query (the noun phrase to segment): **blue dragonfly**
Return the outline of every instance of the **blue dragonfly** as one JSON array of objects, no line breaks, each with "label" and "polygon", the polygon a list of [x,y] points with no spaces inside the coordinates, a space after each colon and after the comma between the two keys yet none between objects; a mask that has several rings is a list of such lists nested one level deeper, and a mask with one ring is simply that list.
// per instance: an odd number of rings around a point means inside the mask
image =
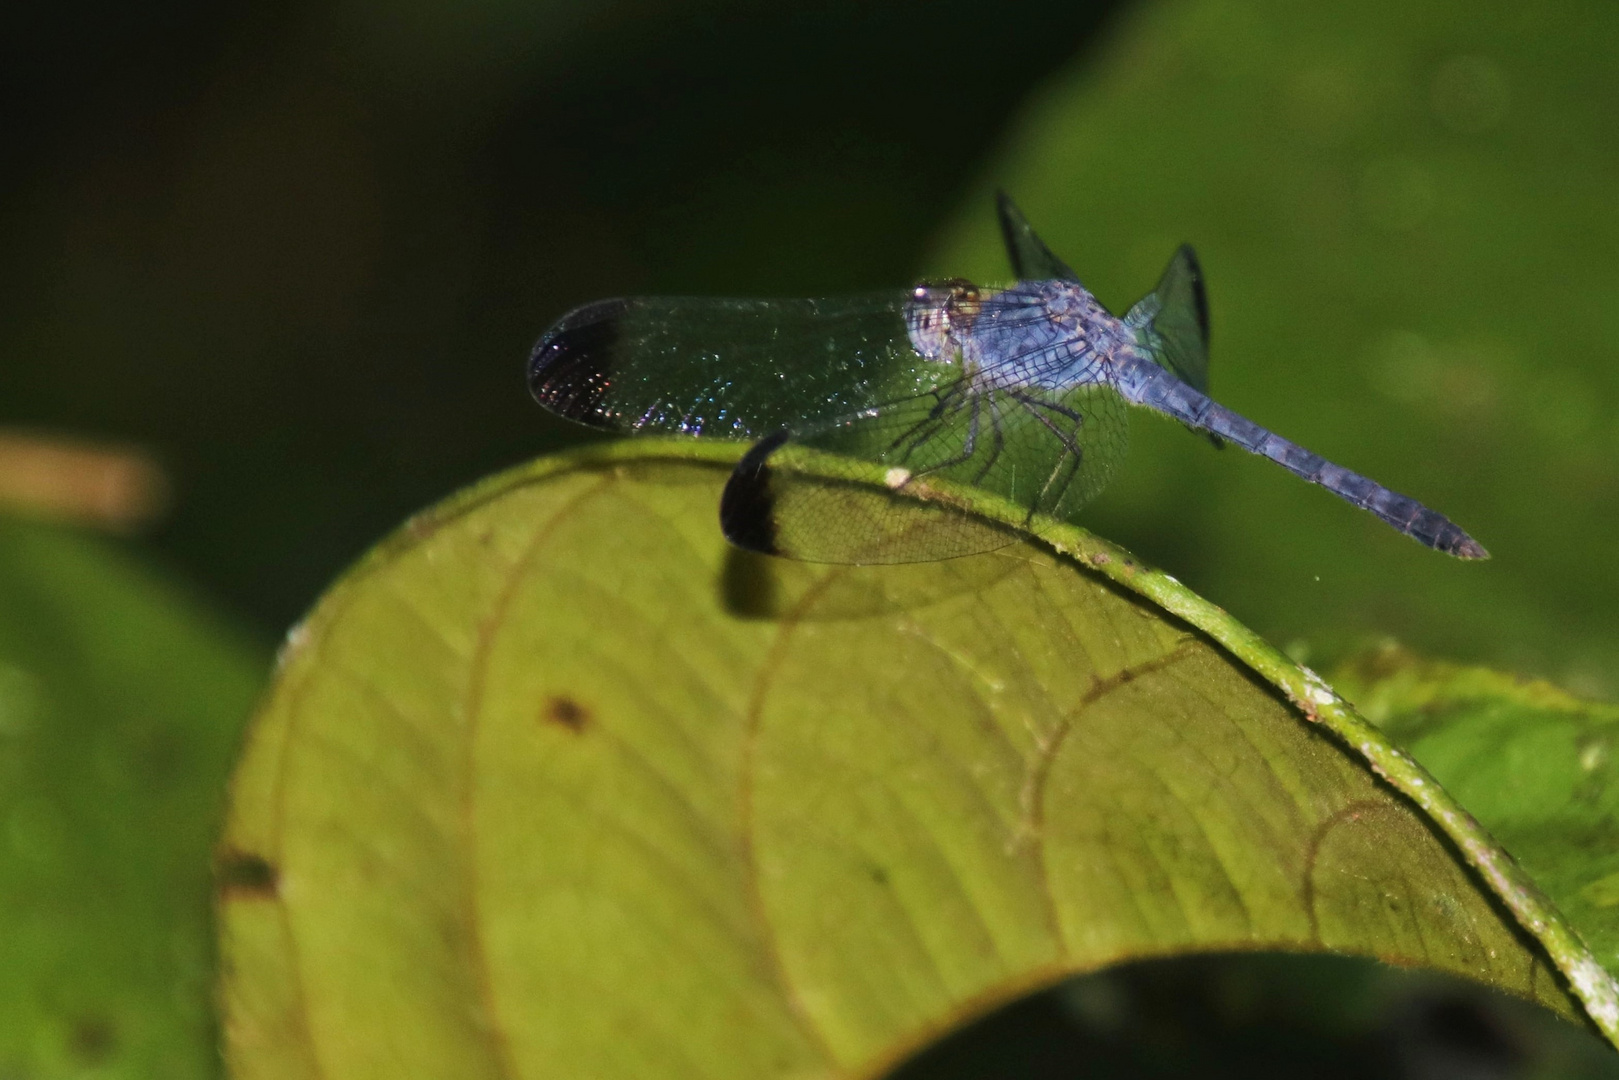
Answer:
[{"label": "blue dragonfly", "polygon": [[999,197],[999,223],[1018,283],[993,291],[959,279],[847,298],[791,300],[638,298],[597,301],[570,312],[545,332],[530,355],[529,386],[538,403],[569,420],[617,432],[673,433],[750,442],[721,495],[720,520],[726,538],[741,548],[821,562],[882,563],[926,561],[990,550],[1015,540],[1014,533],[967,512],[958,492],[968,487],[1002,496],[1026,514],[1069,520],[1102,490],[1126,450],[1129,405],[1152,409],[1214,439],[1270,459],[1301,478],[1316,483],[1431,548],[1464,559],[1488,558],[1484,548],[1438,512],[1282,438],[1211,400],[1207,392],[1208,312],[1201,269],[1189,245],[1177,250],[1156,288],[1119,318],[1107,311],[1038,237],[1010,198]]}]

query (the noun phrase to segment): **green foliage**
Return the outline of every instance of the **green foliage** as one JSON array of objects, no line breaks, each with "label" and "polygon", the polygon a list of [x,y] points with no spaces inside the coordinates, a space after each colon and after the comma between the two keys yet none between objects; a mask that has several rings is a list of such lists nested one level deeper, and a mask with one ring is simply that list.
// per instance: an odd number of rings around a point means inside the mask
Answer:
[{"label": "green foliage", "polygon": [[[732,449],[645,441],[516,469],[417,519],[340,583],[296,633],[237,775],[226,839],[223,929],[229,1057],[239,1078],[333,1075],[869,1075],[971,1015],[1035,987],[1126,959],[1216,949],[1334,950],[1462,974],[1570,1012],[1555,975],[1439,834],[1448,830],[1482,866],[1501,854],[1448,823],[1438,829],[1369,770],[1362,754],[1407,788],[1425,781],[1368,727],[1354,752],[1327,733],[1352,731],[1332,693],[1173,582],[1073,528],[1051,533],[1069,557],[1028,542],[987,556],[901,567],[829,567],[744,557],[723,545],[713,515]],[[1216,633],[1224,648],[1082,565],[1112,576]],[[1489,873],[1512,911],[1550,912]],[[1247,654],[1286,697],[1232,659]]]},{"label": "green foliage", "polygon": [[1179,242],[1194,243],[1206,272],[1212,312],[1212,390],[1219,401],[1326,456],[1424,500],[1475,535],[1495,556],[1487,566],[1454,565],[1402,540],[1378,523],[1255,458],[1211,447],[1171,424],[1141,419],[1129,464],[1085,520],[1095,529],[1169,568],[1272,640],[1334,646],[1367,634],[1392,634],[1428,652],[1540,672],[1604,698],[1619,690],[1619,566],[1610,555],[1619,527],[1619,292],[1619,148],[1611,44],[1619,35],[1619,7],[1601,0],[1482,6],[1451,0],[1302,4],[1284,0],[1180,0],[1131,10],[1105,47],[1054,84],[1018,119],[929,266],[934,273],[1003,281],[1008,273],[991,209],[995,186],[1011,192],[1044,238],[1116,312],[1150,290]]},{"label": "green foliage", "polygon": [[264,667],[260,656],[184,597],[104,542],[73,532],[0,517],[0,1018],[0,1075],[43,1078],[92,1075],[197,1078],[217,1075],[208,858],[220,809],[223,780]]},{"label": "green foliage", "polygon": [[1568,916],[1609,971],[1619,971],[1619,929],[1612,912],[1619,903],[1619,766],[1612,754],[1619,728],[1619,708],[1580,701],[1551,686],[1483,669],[1421,661],[1397,649],[1387,648],[1363,656],[1340,672],[1339,685],[1370,717],[1414,755],[1496,836]]}]

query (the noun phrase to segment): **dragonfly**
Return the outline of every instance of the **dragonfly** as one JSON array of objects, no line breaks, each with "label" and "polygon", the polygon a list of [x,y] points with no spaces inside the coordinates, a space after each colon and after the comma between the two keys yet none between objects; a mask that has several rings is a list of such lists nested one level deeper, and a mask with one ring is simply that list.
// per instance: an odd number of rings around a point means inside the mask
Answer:
[{"label": "dragonfly", "polygon": [[591,302],[566,314],[542,335],[529,357],[531,395],[545,408],[572,421],[619,433],[669,433],[751,443],[729,477],[720,501],[721,531],[736,547],[816,562],[897,564],[980,553],[1015,541],[1017,532],[972,512],[972,490],[1005,499],[1029,526],[1038,515],[1068,522],[1103,489],[1125,454],[1129,406],[1153,410],[1209,437],[1259,455],[1346,500],[1428,547],[1464,559],[1487,559],[1487,551],[1446,516],[1283,438],[1208,397],[1209,314],[1202,271],[1190,245],[1178,248],[1154,290],[1118,317],[1109,312],[1037,235],[1011,198],[998,195],[999,222],[1016,283],[997,290],[954,279],[864,295],[825,299],[626,298]]}]

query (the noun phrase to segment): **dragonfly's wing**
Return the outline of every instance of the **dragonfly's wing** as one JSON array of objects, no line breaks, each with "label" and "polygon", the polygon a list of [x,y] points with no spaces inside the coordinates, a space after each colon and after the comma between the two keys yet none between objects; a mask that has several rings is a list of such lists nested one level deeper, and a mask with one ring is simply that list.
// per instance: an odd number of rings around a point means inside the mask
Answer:
[{"label": "dragonfly's wing", "polygon": [[734,472],[722,501],[721,522],[729,538],[742,547],[814,561],[857,563],[897,563],[947,558],[993,549],[1017,539],[1013,533],[963,511],[975,492],[1000,496],[1024,522],[1037,513],[1067,520],[1101,490],[1126,449],[1127,425],[1124,402],[1107,383],[1056,392],[1027,386],[975,390],[965,378],[914,398],[886,403],[872,415],[852,415],[800,433],[784,430],[756,444]]},{"label": "dragonfly's wing", "polygon": [[[530,358],[530,386],[538,401],[565,417],[610,430],[678,432],[757,441],[735,470],[722,501],[721,518],[727,537],[742,547],[815,561],[856,563],[923,561],[995,549],[1016,536],[966,512],[970,488],[1000,496],[1026,517],[1037,512],[1067,518],[1099,490],[1123,450],[1123,406],[1109,385],[1087,385],[1061,392],[1023,384],[1003,372],[993,383],[964,373],[959,353],[925,359],[914,350],[905,315],[915,291],[847,299],[803,301],[644,299],[605,301],[576,310],[546,333]],[[975,317],[1005,326],[1050,316],[1030,295],[993,294],[973,301]],[[1031,380],[1066,366],[1054,345],[1050,355],[1002,358],[1005,371],[1027,371]]]},{"label": "dragonfly's wing", "polygon": [[1155,353],[1161,364],[1200,392],[1208,391],[1209,316],[1202,273],[1193,248],[1183,244],[1174,255],[1154,291],[1131,308],[1124,319],[1129,325],[1149,329]]},{"label": "dragonfly's wing", "polygon": [[829,417],[861,412],[885,400],[923,392],[958,369],[921,360],[910,346],[904,315],[911,291],[824,300],[738,300],[695,298],[643,298],[600,301],[572,311],[544,334],[530,355],[529,382],[534,397],[553,412],[588,425],[618,431],[666,432],[752,440],[784,427],[800,428]]},{"label": "dragonfly's wing", "polygon": [[[1194,251],[1189,245],[1182,245],[1172,258],[1155,290],[1132,307],[1126,315],[1125,322],[1144,334],[1146,343],[1160,364],[1202,394],[1208,391],[1209,316],[1202,272]],[[1218,435],[1207,434],[1217,448],[1225,443]]]},{"label": "dragonfly's wing", "polygon": [[1017,279],[1023,281],[1060,279],[1078,283],[1079,279],[1075,272],[1054,255],[1034,231],[1009,195],[1003,191],[997,193],[998,216],[1007,253]]}]

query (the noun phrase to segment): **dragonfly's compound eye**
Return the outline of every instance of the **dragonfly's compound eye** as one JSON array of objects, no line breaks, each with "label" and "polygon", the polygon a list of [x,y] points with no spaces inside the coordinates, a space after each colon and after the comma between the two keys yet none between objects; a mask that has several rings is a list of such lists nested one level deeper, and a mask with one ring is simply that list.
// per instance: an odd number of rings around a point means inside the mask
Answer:
[{"label": "dragonfly's compound eye", "polygon": [[981,307],[981,295],[977,287],[964,279],[950,279],[939,283],[918,285],[913,291],[910,302],[906,305],[905,320],[912,347],[922,358],[942,362],[955,362],[960,344],[958,335],[970,327]]},{"label": "dragonfly's compound eye", "polygon": [[948,312],[949,294],[941,290],[926,286],[918,286],[913,292],[912,297],[905,309],[905,321],[912,348],[923,358],[933,360],[944,358],[950,346],[950,317]]},{"label": "dragonfly's compound eye", "polygon": [[959,328],[967,325],[978,313],[981,307],[981,295],[977,287],[970,282],[962,279],[952,279],[949,284],[950,292],[947,309],[951,323]]}]

